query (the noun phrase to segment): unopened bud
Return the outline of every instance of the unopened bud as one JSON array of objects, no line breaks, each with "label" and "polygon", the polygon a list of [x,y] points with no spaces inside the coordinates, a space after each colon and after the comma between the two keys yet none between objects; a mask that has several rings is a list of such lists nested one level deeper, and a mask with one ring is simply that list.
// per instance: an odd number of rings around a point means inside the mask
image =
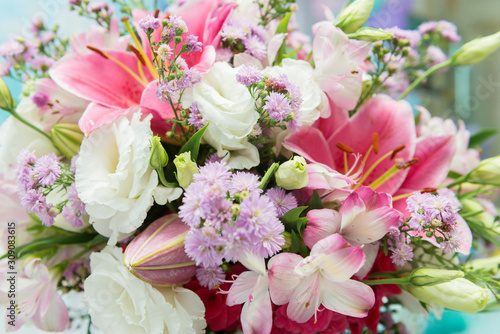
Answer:
[{"label": "unopened bud", "polygon": [[293,159],[286,162],[281,165],[278,169],[275,175],[277,185],[287,190],[291,190],[303,188],[307,185],[309,181],[309,177],[306,168],[307,164],[304,158],[296,155]]},{"label": "unopened bud", "polygon": [[2,109],[8,111],[13,111],[15,108],[15,102],[12,98],[10,91],[5,82],[0,77],[0,109]]},{"label": "unopened bud", "polygon": [[465,44],[451,57],[451,61],[453,65],[467,65],[474,64],[480,62],[497,50],[500,46],[500,31],[495,34],[484,37],[475,39]]},{"label": "unopened bud", "polygon": [[154,170],[161,169],[167,165],[169,158],[168,160],[168,155],[161,143],[160,137],[156,136],[155,136],[150,141],[151,145],[150,152],[150,165]]},{"label": "unopened bud", "polygon": [[447,282],[460,278],[464,277],[464,273],[462,271],[454,270],[449,270],[430,268],[418,268],[413,271],[410,275],[410,284],[416,286],[430,286]]},{"label": "unopened bud", "polygon": [[175,165],[177,170],[176,177],[180,186],[185,189],[191,184],[193,180],[193,176],[199,172],[198,166],[196,164],[191,158],[191,152],[185,152],[177,156],[173,161]]},{"label": "unopened bud", "polygon": [[471,180],[469,181],[475,183],[488,184],[498,186],[500,186],[500,154],[499,156],[493,157],[488,159],[482,160],[476,168],[471,172],[469,176]]},{"label": "unopened bud", "polygon": [[351,33],[355,32],[365,24],[369,17],[374,5],[374,0],[355,0],[340,13],[335,23],[336,26],[340,28],[346,33]]},{"label": "unopened bud", "polygon": [[351,34],[347,34],[349,38],[358,40],[374,42],[392,39],[394,36],[394,34],[383,30],[381,29],[377,29],[365,27],[364,27]]},{"label": "unopened bud", "polygon": [[84,135],[77,124],[73,123],[57,123],[51,128],[50,132],[50,136],[53,142],[57,149],[69,159],[78,154]]}]

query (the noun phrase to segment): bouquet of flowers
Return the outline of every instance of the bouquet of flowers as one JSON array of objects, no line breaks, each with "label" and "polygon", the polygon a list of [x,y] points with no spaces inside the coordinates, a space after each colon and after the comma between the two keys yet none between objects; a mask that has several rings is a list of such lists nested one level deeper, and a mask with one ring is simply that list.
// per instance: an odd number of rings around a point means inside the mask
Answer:
[{"label": "bouquet of flowers", "polygon": [[461,40],[454,25],[445,21],[423,23],[415,30],[364,28],[375,0],[353,0],[336,16],[326,11],[326,20],[314,25],[312,39],[298,30],[294,16],[299,7],[291,0],[186,0],[159,9],[139,0],[113,0],[114,6],[87,0],[68,0],[72,10],[95,21],[96,25],[67,39],[38,19],[32,24],[33,37],[17,38],[0,45],[1,75],[22,80],[24,89],[18,104],[4,82],[0,80],[0,107],[12,114],[0,130],[0,214],[3,223],[1,279],[9,283],[0,293],[8,331],[15,331],[28,321],[47,332],[69,329],[72,317],[63,299],[69,291],[81,292],[93,326],[105,333],[194,333],[209,332],[280,333],[404,332],[404,325],[393,315],[402,307],[425,314],[445,308],[472,313],[499,306],[499,264],[500,226],[494,202],[500,186],[500,156],[479,160],[479,145],[496,131],[481,131],[471,137],[463,122],[433,117],[424,107],[412,106],[403,99],[434,72],[482,61],[500,46],[500,33],[467,42],[455,53],[447,57],[450,44]]}]

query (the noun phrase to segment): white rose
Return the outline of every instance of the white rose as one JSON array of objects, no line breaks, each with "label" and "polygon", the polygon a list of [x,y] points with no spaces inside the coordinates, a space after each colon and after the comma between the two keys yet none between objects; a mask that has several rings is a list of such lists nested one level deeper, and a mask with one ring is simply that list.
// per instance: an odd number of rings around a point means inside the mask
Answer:
[{"label": "white rose", "polygon": [[278,77],[279,75],[284,74],[287,76],[288,80],[299,88],[303,101],[301,105],[301,118],[303,125],[312,125],[320,116],[322,110],[326,103],[324,103],[326,96],[314,79],[314,71],[311,65],[307,62],[302,60],[284,59],[281,66],[268,67],[263,70],[264,74],[268,76]]},{"label": "white rose", "polygon": [[153,194],[158,184],[157,173],[149,166],[150,142],[152,135],[150,127],[151,115],[140,121],[141,113],[137,112],[132,115],[130,120],[123,116],[111,123],[94,130],[88,137],[84,138],[76,165],[76,186],[80,199],[85,203],[90,222],[99,233],[110,238],[107,244],[112,245],[135,231],[143,222],[146,217],[148,209],[153,205]]},{"label": "white rose", "polygon": [[[17,164],[16,160],[19,153],[24,148],[30,151],[35,151],[35,156],[40,157],[46,154],[58,151],[48,139],[41,134],[19,121],[13,117],[9,117],[0,128],[0,174],[3,174],[6,179],[15,180],[15,168]],[[33,125],[42,128],[42,126],[39,115],[39,108],[32,102],[31,98],[23,98],[20,102],[16,109],[19,114]]]},{"label": "white rose", "polygon": [[106,333],[163,334],[202,333],[206,325],[204,318],[205,307],[199,297],[192,291],[182,288],[161,288],[161,291],[131,274],[123,264],[123,255],[120,248],[107,246],[102,252],[90,254],[91,275],[86,279],[84,289],[84,300],[88,305],[93,324]]},{"label": "white rose", "polygon": [[254,107],[254,101],[246,87],[235,80],[237,71],[228,64],[223,62],[216,62],[200,82],[194,85],[192,95],[185,99],[184,103],[196,102],[205,122],[210,123],[203,138],[210,145],[216,149],[220,157],[226,156],[225,159],[229,166],[238,169],[248,169],[259,164],[259,154],[257,148],[248,142],[247,137],[252,131],[259,117],[258,113]]}]

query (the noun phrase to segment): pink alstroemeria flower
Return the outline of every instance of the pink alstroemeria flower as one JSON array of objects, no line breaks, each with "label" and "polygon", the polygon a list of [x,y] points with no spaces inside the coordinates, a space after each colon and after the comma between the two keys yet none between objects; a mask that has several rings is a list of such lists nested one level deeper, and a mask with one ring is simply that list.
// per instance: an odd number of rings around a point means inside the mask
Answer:
[{"label": "pink alstroemeria flower", "polygon": [[244,333],[267,334],[271,332],[272,324],[272,308],[269,291],[269,280],[265,265],[264,259],[248,253],[247,257],[240,262],[250,270],[241,273],[229,288],[226,304],[232,306],[244,303],[241,314],[241,321]]},{"label": "pink alstroemeria flower", "polygon": [[[45,265],[40,262],[40,259],[33,259],[24,267],[24,271],[18,278],[18,290],[16,298],[19,313],[16,316],[15,326],[10,326],[7,322],[6,329],[9,332],[17,330],[29,320],[33,321],[34,325],[40,329],[46,331],[60,332],[69,328],[70,322],[68,311],[66,306],[57,291],[57,286],[53,281],[50,273]],[[4,306],[9,303],[4,301]],[[7,315],[9,314],[9,310],[7,310]]]},{"label": "pink alstroemeria flower", "polygon": [[[378,192],[383,192],[393,195],[406,195],[425,188],[436,188],[446,178],[455,149],[453,136],[438,136],[431,138],[416,138],[413,108],[405,101],[396,101],[386,95],[377,95],[370,100],[351,118],[339,121],[342,117],[335,116],[343,111],[335,107],[332,111],[332,117],[318,120],[314,125],[292,134],[283,145],[290,150],[302,156],[312,163],[321,163],[338,172],[356,179],[357,184],[351,186],[352,190],[366,184]],[[394,201],[394,207],[403,213],[406,206],[404,198]],[[355,173],[362,173],[361,177]]]},{"label": "pink alstroemeria flower", "polygon": [[304,259],[299,255],[291,253],[282,253],[275,256],[268,262],[271,299],[276,305],[283,305],[288,303],[287,314],[290,319],[300,323],[306,322],[317,313],[320,305],[332,311],[349,316],[362,318],[366,316],[375,303],[375,298],[372,288],[358,281],[350,279],[363,265],[365,261],[365,255],[360,247],[352,247],[338,234],[334,234],[317,242],[312,249],[310,255]]}]

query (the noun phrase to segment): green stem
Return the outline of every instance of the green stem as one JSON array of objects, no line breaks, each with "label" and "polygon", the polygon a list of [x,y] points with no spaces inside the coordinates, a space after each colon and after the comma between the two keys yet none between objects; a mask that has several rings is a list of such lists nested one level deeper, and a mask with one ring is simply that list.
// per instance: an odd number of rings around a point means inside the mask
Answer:
[{"label": "green stem", "polygon": [[266,172],[263,178],[259,187],[259,189],[264,190],[264,189],[267,185],[271,177],[279,167],[279,163],[273,163]]},{"label": "green stem", "polygon": [[408,284],[411,282],[410,281],[409,277],[405,277],[403,278],[392,278],[373,280],[363,280],[359,281],[361,282],[368,285],[373,285],[392,284]]},{"label": "green stem", "polygon": [[431,67],[414,81],[398,98],[398,100],[400,100],[407,96],[410,92],[418,86],[422,81],[435,72],[441,69],[448,67],[452,65],[452,63],[451,59],[448,60],[442,63],[437,64]]},{"label": "green stem", "polygon": [[455,186],[463,183],[467,181],[468,178],[470,173],[465,175],[464,175],[458,178],[454,181],[445,187],[450,188],[451,188]]},{"label": "green stem", "polygon": [[15,118],[24,124],[36,131],[44,136],[52,143],[53,143],[53,141],[49,134],[48,134],[39,128],[35,126],[31,123],[29,122],[20,115],[14,110],[8,110],[9,113]]}]

